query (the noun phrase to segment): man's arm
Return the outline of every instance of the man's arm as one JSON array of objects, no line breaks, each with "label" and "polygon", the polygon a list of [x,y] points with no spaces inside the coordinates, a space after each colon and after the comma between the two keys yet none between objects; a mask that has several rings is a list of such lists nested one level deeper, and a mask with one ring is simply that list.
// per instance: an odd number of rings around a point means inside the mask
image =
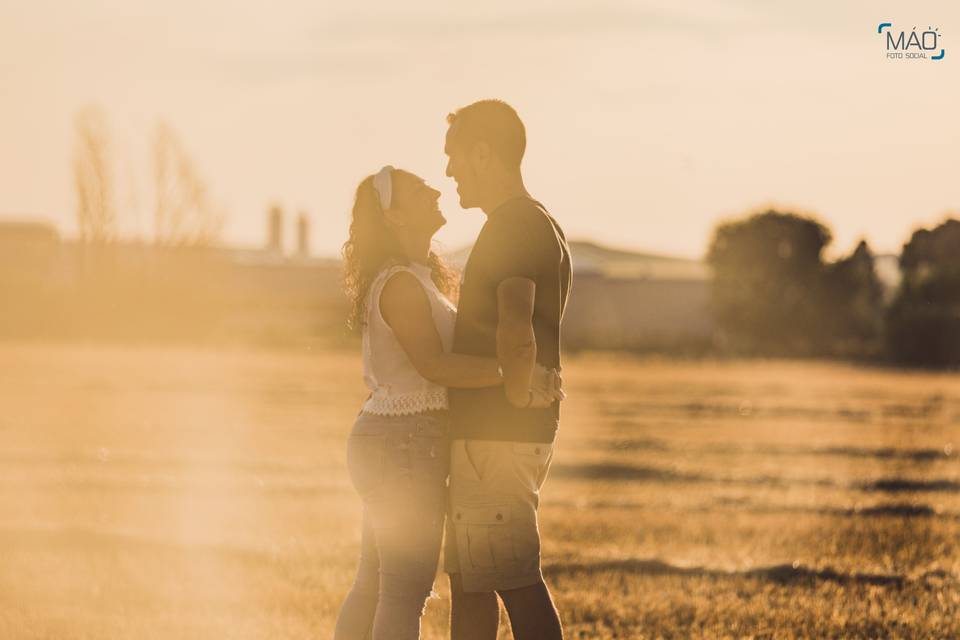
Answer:
[{"label": "man's arm", "polygon": [[511,277],[501,281],[497,288],[498,314],[498,323],[496,332],[497,356],[502,369],[506,397],[511,404],[518,407],[529,406],[532,398],[530,390],[532,377],[536,361],[537,347],[532,321],[534,306],[536,285],[531,279],[520,277]]}]

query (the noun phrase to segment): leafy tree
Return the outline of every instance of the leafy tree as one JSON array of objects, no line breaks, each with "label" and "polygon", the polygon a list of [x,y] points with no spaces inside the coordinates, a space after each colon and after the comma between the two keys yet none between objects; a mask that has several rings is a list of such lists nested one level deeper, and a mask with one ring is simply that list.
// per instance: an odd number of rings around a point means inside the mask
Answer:
[{"label": "leafy tree", "polygon": [[827,331],[820,339],[830,351],[845,354],[878,350],[881,333],[884,307],[884,288],[876,273],[874,256],[867,243],[862,240],[851,255],[833,263],[825,265],[821,290],[820,311],[824,320],[822,327]]},{"label": "leafy tree", "polygon": [[883,311],[883,288],[876,273],[874,256],[866,242],[860,242],[852,254],[833,263],[826,263],[821,255],[831,239],[830,230],[813,218],[770,210],[741,220],[724,223],[717,228],[707,258],[714,271],[712,304],[722,336],[735,351],[774,355],[859,354],[878,351]]},{"label": "leafy tree", "polygon": [[815,351],[819,331],[816,299],[819,295],[822,267],[821,252],[831,239],[830,230],[815,220],[794,214],[770,210],[742,220],[724,223],[717,228],[706,258],[714,273],[712,304],[716,320],[723,336],[734,350],[772,354],[797,353],[803,354]]},{"label": "leafy tree", "polygon": [[924,366],[960,366],[960,220],[949,219],[932,230],[922,229],[915,232],[903,249],[900,260],[902,276],[901,286],[888,312],[886,323],[886,345],[891,356],[898,362]]}]

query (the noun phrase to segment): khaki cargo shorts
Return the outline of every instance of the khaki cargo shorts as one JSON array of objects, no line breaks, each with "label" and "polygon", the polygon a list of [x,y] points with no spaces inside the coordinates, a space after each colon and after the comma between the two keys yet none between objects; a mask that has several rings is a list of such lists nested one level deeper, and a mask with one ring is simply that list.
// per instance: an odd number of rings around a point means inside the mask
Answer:
[{"label": "khaki cargo shorts", "polygon": [[537,514],[539,503],[539,492],[546,478],[553,456],[554,444],[501,441],[471,440],[457,439],[451,442],[449,503],[444,551],[444,568],[447,573],[460,573],[465,592],[482,592],[514,589],[535,584],[542,579],[540,563],[540,539]]}]

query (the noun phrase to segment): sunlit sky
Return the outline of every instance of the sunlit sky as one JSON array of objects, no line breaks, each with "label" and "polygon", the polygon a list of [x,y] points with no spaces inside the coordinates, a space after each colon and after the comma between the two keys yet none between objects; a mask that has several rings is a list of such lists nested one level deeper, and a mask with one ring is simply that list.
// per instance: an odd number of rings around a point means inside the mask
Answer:
[{"label": "sunlit sky", "polygon": [[[149,239],[153,229],[149,142],[158,120],[176,128],[216,200],[228,212],[224,241],[247,246],[263,244],[269,203],[311,214],[313,253],[334,256],[345,237],[353,191],[361,178],[388,162],[414,171],[444,192],[441,205],[450,223],[437,235],[443,245],[455,249],[471,241],[482,223],[483,213],[459,209],[453,182],[444,177],[445,113],[479,98],[499,97],[514,105],[527,125],[528,149],[524,164],[527,186],[558,218],[569,235],[621,247],[691,257],[702,256],[716,222],[770,203],[819,215],[835,232],[834,252],[846,252],[863,236],[879,251],[897,251],[914,227],[937,223],[949,211],[960,212],[957,157],[960,145],[960,5],[955,2],[776,2],[772,1],[630,2],[492,0],[332,3],[314,0],[199,0],[67,2],[4,0],[0,5],[0,217],[50,220],[67,237],[75,232],[71,160],[74,114],[85,105],[100,105],[111,125],[122,233]],[[938,27],[946,55],[943,60],[887,61],[878,22],[893,22],[897,29]]]}]

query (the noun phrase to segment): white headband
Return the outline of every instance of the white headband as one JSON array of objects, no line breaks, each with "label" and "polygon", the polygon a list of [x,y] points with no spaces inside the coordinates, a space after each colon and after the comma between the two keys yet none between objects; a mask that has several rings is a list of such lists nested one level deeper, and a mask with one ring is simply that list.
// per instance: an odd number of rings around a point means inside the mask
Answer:
[{"label": "white headband", "polygon": [[392,173],[395,169],[390,165],[386,165],[373,177],[373,185],[379,197],[381,207],[383,210],[390,208],[392,199]]}]

